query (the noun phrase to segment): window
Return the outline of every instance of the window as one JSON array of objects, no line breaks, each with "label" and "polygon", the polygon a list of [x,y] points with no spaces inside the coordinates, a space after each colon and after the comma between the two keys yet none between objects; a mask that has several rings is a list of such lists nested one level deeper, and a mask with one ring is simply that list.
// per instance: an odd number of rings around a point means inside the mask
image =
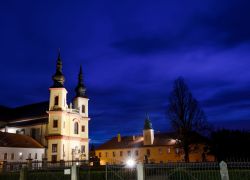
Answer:
[{"label": "window", "polygon": [[58,120],[54,119],[53,122],[53,128],[58,128]]},{"label": "window", "polygon": [[162,149],[160,148],[158,149],[160,156],[162,153]]},{"label": "window", "polygon": [[150,156],[150,149],[147,149],[146,152],[147,156]]},{"label": "window", "polygon": [[169,146],[167,149],[167,153],[169,154],[171,152],[171,148]]},{"label": "window", "polygon": [[108,157],[108,152],[106,152],[106,157]]},{"label": "window", "polygon": [[19,154],[19,159],[22,160],[23,158],[23,153],[21,151]]},{"label": "window", "polygon": [[81,130],[83,131],[81,132],[85,132],[85,126],[82,126]]},{"label": "window", "polygon": [[4,160],[7,160],[7,153],[4,153]]},{"label": "window", "polygon": [[52,144],[52,153],[57,152],[57,144]]},{"label": "window", "polygon": [[179,148],[176,148],[175,151],[176,154],[179,154]]},{"label": "window", "polygon": [[11,156],[11,160],[14,160],[14,153],[12,153]]},{"label": "window", "polygon": [[85,105],[82,105],[82,113],[85,113]]},{"label": "window", "polygon": [[31,153],[28,154],[28,159],[29,159],[33,158],[31,157]]},{"label": "window", "polygon": [[81,145],[81,153],[85,153],[85,146],[83,145]]},{"label": "window", "polygon": [[136,157],[137,156],[139,155],[139,151],[137,149],[135,152]]},{"label": "window", "polygon": [[116,155],[115,151],[114,153],[113,151],[113,157],[117,156]]},{"label": "window", "polygon": [[99,153],[99,157],[102,157],[102,155],[100,151]]},{"label": "window", "polygon": [[59,103],[59,96],[55,96],[54,103],[54,104],[56,107]]},{"label": "window", "polygon": [[120,151],[120,155],[122,158],[123,154],[123,151]]},{"label": "window", "polygon": [[74,125],[74,134],[78,134],[78,122],[75,122]]},{"label": "window", "polygon": [[37,153],[35,153],[35,155],[34,159],[37,159]]},{"label": "window", "polygon": [[129,151],[127,152],[128,156],[131,156],[131,151]]}]

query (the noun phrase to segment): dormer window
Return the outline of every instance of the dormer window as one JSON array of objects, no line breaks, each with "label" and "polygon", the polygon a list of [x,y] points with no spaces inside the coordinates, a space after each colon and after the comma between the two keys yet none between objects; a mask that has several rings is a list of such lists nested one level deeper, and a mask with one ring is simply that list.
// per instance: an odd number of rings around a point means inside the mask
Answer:
[{"label": "dormer window", "polygon": [[56,107],[59,103],[59,96],[55,96],[54,103],[54,104]]}]

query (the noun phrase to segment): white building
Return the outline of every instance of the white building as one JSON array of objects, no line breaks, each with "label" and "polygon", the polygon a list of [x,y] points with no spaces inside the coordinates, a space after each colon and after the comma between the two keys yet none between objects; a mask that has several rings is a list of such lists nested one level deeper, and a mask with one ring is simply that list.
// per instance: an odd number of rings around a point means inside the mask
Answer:
[{"label": "white building", "polygon": [[45,152],[45,148],[39,143],[29,136],[18,134],[8,133],[4,132],[0,132],[0,160],[1,162],[5,161],[12,162],[18,162],[16,161],[22,162],[26,162],[28,158],[29,159],[40,161],[41,161],[44,156]]}]

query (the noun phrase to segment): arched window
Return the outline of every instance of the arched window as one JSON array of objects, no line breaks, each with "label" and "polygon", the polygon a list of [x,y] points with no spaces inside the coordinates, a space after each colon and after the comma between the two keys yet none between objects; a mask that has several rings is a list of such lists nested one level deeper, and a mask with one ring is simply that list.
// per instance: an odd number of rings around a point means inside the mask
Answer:
[{"label": "arched window", "polygon": [[55,106],[58,105],[59,101],[59,96],[55,96],[54,103]]},{"label": "arched window", "polygon": [[78,128],[78,122],[75,122],[74,125],[74,134],[78,134],[78,130],[79,126]]}]

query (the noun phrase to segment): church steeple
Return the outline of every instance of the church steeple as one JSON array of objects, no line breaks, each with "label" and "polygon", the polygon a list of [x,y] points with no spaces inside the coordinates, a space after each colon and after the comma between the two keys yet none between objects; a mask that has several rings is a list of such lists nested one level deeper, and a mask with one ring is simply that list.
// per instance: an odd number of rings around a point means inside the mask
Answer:
[{"label": "church steeple", "polygon": [[56,68],[56,72],[52,77],[52,78],[54,82],[53,86],[51,87],[56,88],[64,87],[64,83],[65,79],[63,74],[62,71],[62,62],[60,54],[60,49],[59,49],[57,61]]},{"label": "church steeple", "polygon": [[152,129],[152,124],[149,118],[148,114],[146,114],[146,117],[144,125],[144,130],[151,129]]},{"label": "church steeple", "polygon": [[86,89],[83,82],[83,79],[82,66],[80,66],[80,70],[78,76],[78,83],[76,89],[75,87],[76,97],[86,97]]}]

